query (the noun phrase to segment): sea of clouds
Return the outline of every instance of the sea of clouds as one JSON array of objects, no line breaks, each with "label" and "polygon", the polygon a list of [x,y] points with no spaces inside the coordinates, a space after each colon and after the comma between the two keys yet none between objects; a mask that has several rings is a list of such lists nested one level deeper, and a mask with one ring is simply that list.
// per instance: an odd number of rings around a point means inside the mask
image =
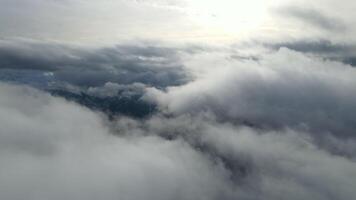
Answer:
[{"label": "sea of clouds", "polygon": [[[312,200],[350,200],[356,196],[356,68],[346,62],[319,54],[298,51],[290,47],[271,48],[267,45],[242,52],[233,46],[228,48],[191,46],[169,47],[142,45],[137,46],[123,45],[108,48],[94,49],[28,41],[1,41],[0,46],[1,69],[0,99],[0,199],[9,200],[29,199],[72,200],[141,200],[177,199],[194,200],[224,199],[269,200],[279,199]],[[119,112],[109,115],[104,108],[109,98],[117,97],[114,102],[124,98],[129,102],[132,98],[153,107],[148,114],[135,116]],[[85,100],[96,97],[100,99],[93,107]]]}]

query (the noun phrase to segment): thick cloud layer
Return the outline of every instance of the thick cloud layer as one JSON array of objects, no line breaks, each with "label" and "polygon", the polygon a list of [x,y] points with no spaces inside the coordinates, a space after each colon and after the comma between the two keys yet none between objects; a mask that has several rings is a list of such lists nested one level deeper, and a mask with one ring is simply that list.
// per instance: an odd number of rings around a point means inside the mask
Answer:
[{"label": "thick cloud layer", "polygon": [[[324,61],[318,58],[308,56],[286,49],[281,49],[276,53],[265,54],[259,61],[247,60],[232,60],[223,55],[207,54],[196,58],[204,68],[195,69],[198,79],[183,86],[171,87],[165,92],[152,88],[148,95],[157,100],[164,110],[178,114],[211,111],[220,119],[224,121],[241,122],[247,123],[257,127],[266,128],[278,128],[291,127],[314,132],[330,133],[340,136],[354,137],[356,113],[356,100],[355,85],[356,69],[348,65],[331,61]],[[189,63],[196,64],[193,60]]]},{"label": "thick cloud layer", "polygon": [[0,135],[1,147],[0,160],[1,164],[0,173],[0,198],[9,200],[16,199],[71,199],[75,200],[88,199],[217,199],[224,195],[229,186],[227,184],[224,170],[217,167],[208,159],[191,148],[184,141],[166,141],[156,136],[136,137],[134,135],[117,137],[112,135],[104,122],[99,115],[82,107],[48,95],[32,89],[1,84],[0,89],[1,96],[0,105],[1,112],[0,117]]},{"label": "thick cloud layer", "polygon": [[1,114],[0,139],[1,143],[0,194],[1,199],[105,199],[262,199],[351,199],[356,195],[354,190],[356,173],[355,163],[347,158],[331,154],[319,148],[307,134],[291,130],[275,131],[264,131],[217,121],[209,114],[184,115],[171,118],[158,115],[144,121],[122,118],[109,122],[100,115],[80,106],[26,87],[13,86],[1,84],[0,89],[1,98],[0,103]]},{"label": "thick cloud layer", "polygon": [[[160,84],[151,87],[141,83],[126,85],[108,82],[102,86],[85,87],[64,81],[60,90],[50,90],[52,94],[65,97],[93,109],[100,108],[110,114],[110,122],[104,114],[96,113],[78,105],[27,87],[1,84],[0,116],[1,166],[0,172],[1,198],[6,199],[144,199],[290,199],[351,199],[356,195],[354,191],[356,174],[355,104],[356,100],[354,89],[356,72],[354,68],[339,62],[326,60],[282,48],[256,58],[236,57],[229,51],[216,51],[180,55],[181,64],[186,67],[184,73],[191,74],[194,80],[185,84],[161,89]],[[42,66],[53,64],[54,69],[29,69],[49,73],[70,69],[76,75],[71,69],[82,66],[71,61],[63,67],[52,61]],[[139,106],[146,108],[158,106],[159,111],[144,119],[131,119],[120,116],[119,113],[138,116],[145,113]],[[16,71],[26,73],[30,72],[23,63]],[[20,80],[15,76],[13,82],[33,83],[32,79]],[[175,85],[172,80],[165,85]],[[123,113],[125,108],[130,113]],[[26,74],[22,77],[32,77]]]}]

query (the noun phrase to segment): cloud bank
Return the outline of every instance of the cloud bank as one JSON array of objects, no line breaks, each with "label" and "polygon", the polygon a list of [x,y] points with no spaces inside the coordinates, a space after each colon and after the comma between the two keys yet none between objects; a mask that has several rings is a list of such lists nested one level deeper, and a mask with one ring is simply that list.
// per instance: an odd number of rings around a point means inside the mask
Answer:
[{"label": "cloud bank", "polygon": [[[80,106],[32,89],[1,84],[0,93],[6,98],[1,98],[1,126],[0,130],[1,146],[0,160],[1,164],[0,175],[1,195],[2,199],[102,199],[215,199],[224,194],[226,184],[223,169],[215,168],[211,161],[192,149],[184,141],[166,141],[156,136],[119,136],[113,136],[100,115]],[[24,97],[26,102],[21,102]]]},{"label": "cloud bank", "polygon": [[267,128],[298,127],[317,132],[324,131],[352,137],[355,129],[355,110],[356,106],[355,85],[356,70],[351,66],[332,61],[325,61],[321,59],[308,56],[283,48],[276,52],[267,54],[257,61],[251,60],[233,60],[207,53],[207,54],[196,58],[204,68],[203,71],[197,68],[196,80],[182,86],[170,87],[164,92],[152,88],[148,95],[156,99],[164,110],[178,114],[211,111],[220,118],[229,121],[246,121]]},{"label": "cloud bank", "polygon": [[[0,164],[0,198],[5,199],[148,199],[248,199],[254,200],[265,199],[351,199],[355,196],[356,176],[356,139],[354,135],[355,125],[356,98],[354,90],[356,70],[352,66],[288,49],[283,48],[260,55],[257,59],[234,57],[234,51],[228,50],[203,51],[192,54],[175,54],[183,72],[190,75],[190,81],[177,85],[168,83],[164,86],[139,83],[122,84],[108,81],[105,85],[63,87],[62,91],[81,95],[77,104],[32,87],[0,83]],[[141,101],[157,107],[157,111],[144,118],[131,118],[118,113],[111,116],[88,108],[93,108],[82,102],[88,98],[131,98],[137,95]],[[56,73],[69,67],[65,65],[54,70],[37,70]],[[22,67],[16,71],[27,71]]]}]

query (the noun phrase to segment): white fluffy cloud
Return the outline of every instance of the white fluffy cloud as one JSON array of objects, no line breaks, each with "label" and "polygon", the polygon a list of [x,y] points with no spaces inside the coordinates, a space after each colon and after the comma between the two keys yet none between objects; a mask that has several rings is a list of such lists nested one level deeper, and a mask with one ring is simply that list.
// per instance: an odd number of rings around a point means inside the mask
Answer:
[{"label": "white fluffy cloud", "polygon": [[2,97],[0,101],[0,145],[0,189],[0,198],[9,200],[22,199],[71,199],[75,200],[86,199],[200,199],[215,199],[222,195],[227,188],[223,170],[215,167],[211,161],[192,149],[184,141],[167,141],[155,136],[139,137],[118,137],[111,134],[108,127],[100,115],[82,107],[29,88],[1,84],[0,91]]},{"label": "white fluffy cloud", "polygon": [[354,137],[356,113],[356,100],[355,85],[356,69],[350,66],[309,56],[286,49],[282,49],[276,52],[265,54],[258,61],[252,60],[231,59],[228,54],[218,55],[214,53],[209,53],[193,58],[186,63],[187,67],[196,75],[196,80],[181,86],[169,87],[165,92],[153,88],[149,90],[147,97],[151,97],[161,104],[161,109],[176,114],[210,111],[217,115],[221,119],[227,119],[227,121],[244,122],[263,128],[279,128],[290,127],[320,133],[330,133],[340,136]]},{"label": "white fluffy cloud", "polygon": [[158,114],[146,120],[138,120],[119,118],[110,122],[103,116],[80,106],[27,87],[1,84],[0,89],[1,98],[0,103],[0,164],[0,199],[7,199],[104,199],[224,199],[314,199],[350,199],[356,195],[354,191],[356,172],[356,165],[351,158],[331,153],[320,148],[309,133],[287,129],[276,131],[267,131],[220,121],[219,116],[206,113],[185,113],[176,117],[168,117]]}]

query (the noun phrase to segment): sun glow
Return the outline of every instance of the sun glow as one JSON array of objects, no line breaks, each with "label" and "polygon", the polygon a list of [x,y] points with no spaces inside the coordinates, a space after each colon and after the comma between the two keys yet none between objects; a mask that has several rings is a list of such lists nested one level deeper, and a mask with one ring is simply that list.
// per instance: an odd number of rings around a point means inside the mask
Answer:
[{"label": "sun glow", "polygon": [[247,1],[239,0],[221,0],[217,1],[213,0],[209,1],[199,0],[195,0],[188,3],[190,11],[192,18],[199,24],[210,31],[218,33],[219,32],[229,34],[234,34],[253,30],[259,28],[263,23],[266,19],[268,9],[268,5],[267,1],[263,0],[251,0]]}]

